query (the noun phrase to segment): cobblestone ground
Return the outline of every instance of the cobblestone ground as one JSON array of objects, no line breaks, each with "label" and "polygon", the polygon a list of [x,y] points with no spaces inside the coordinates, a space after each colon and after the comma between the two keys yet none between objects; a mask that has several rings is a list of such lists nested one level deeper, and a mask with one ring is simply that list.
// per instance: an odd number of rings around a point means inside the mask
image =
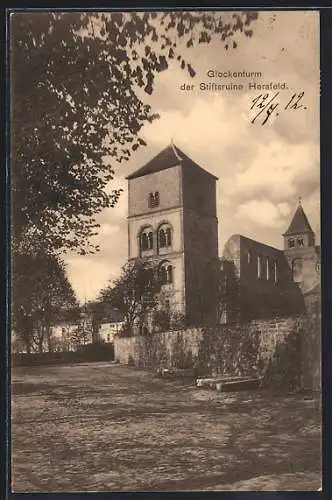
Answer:
[{"label": "cobblestone ground", "polygon": [[317,490],[321,484],[320,402],[309,396],[278,396],[259,391],[222,394],[213,391],[196,389],[191,382],[163,380],[152,373],[110,363],[90,363],[63,366],[20,368],[14,370],[12,382],[12,490],[16,492],[134,491],[237,490]]}]

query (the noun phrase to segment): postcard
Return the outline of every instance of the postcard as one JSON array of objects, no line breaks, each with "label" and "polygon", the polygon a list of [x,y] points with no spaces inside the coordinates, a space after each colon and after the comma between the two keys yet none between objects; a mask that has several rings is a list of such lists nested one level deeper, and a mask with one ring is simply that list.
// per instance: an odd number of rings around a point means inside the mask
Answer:
[{"label": "postcard", "polygon": [[10,71],[12,320],[11,349],[11,491],[21,493],[167,491],[316,491],[322,487],[320,226],[320,22],[319,11],[209,11],[199,10],[85,11],[40,10],[12,11],[10,15],[9,66]]}]

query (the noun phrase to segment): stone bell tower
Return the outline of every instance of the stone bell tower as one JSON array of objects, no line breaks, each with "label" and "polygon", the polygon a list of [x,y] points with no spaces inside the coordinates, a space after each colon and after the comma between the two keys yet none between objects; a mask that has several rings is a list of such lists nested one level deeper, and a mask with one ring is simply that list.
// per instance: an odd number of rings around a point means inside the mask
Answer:
[{"label": "stone bell tower", "polygon": [[199,166],[177,147],[172,143],[144,166],[128,176],[128,260],[138,258],[148,259],[158,266],[163,281],[162,294],[171,309],[187,316],[188,319],[194,321],[197,304],[197,294],[202,293],[198,286],[200,275],[206,263],[218,257],[218,222],[216,214],[216,177]]}]

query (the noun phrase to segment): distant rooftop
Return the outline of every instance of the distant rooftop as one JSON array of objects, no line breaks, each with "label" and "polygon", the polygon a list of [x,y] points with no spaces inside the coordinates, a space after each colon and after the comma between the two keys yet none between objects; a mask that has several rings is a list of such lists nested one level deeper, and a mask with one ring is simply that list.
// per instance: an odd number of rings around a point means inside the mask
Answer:
[{"label": "distant rooftop", "polygon": [[132,179],[143,176],[179,165],[186,165],[193,168],[199,169],[217,180],[218,178],[212,174],[205,170],[192,160],[176,146],[172,143],[169,145],[159,153],[146,164],[135,172],[131,174],[126,177],[128,179]]},{"label": "distant rooftop", "polygon": [[109,304],[105,304],[104,307],[103,322],[122,322],[123,320],[123,315],[120,311]]},{"label": "distant rooftop", "polygon": [[301,233],[313,233],[312,229],[305,213],[302,206],[301,201],[299,201],[299,204],[288,229],[284,234],[283,236],[288,236]]}]

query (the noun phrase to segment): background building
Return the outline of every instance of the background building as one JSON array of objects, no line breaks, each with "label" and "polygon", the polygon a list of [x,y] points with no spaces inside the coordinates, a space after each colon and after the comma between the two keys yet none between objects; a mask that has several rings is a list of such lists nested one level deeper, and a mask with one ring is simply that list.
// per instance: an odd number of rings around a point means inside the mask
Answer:
[{"label": "background building", "polygon": [[101,317],[99,318],[96,330],[96,341],[100,341],[109,343],[113,342],[115,336],[121,332],[124,325],[123,318],[122,314],[116,309],[109,304],[103,304],[103,311]]},{"label": "background building", "polygon": [[246,320],[257,318],[304,313],[307,309],[306,298],[317,297],[317,293],[310,294],[311,290],[318,290],[320,281],[320,249],[315,244],[315,236],[311,228],[300,201],[287,231],[283,234],[284,240],[284,250],[280,250],[240,235],[233,235],[225,245],[223,256],[226,261],[234,262],[234,276],[239,280],[239,307],[241,318]]}]

